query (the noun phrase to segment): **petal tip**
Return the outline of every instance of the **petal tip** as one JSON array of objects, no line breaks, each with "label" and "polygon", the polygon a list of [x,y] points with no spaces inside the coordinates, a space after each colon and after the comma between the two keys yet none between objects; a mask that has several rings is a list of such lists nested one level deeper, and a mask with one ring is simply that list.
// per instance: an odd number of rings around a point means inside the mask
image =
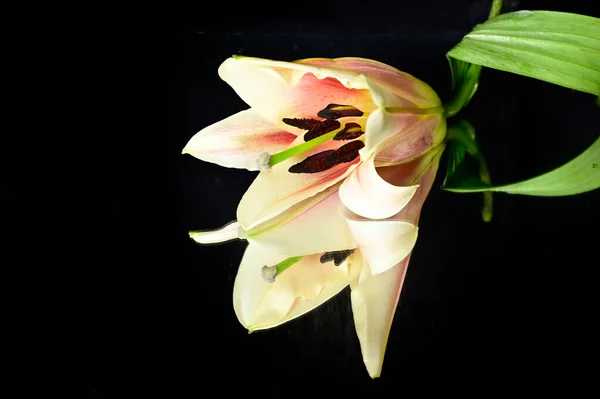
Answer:
[{"label": "petal tip", "polygon": [[205,243],[204,240],[201,239],[202,235],[200,232],[194,231],[189,231],[188,234],[190,238],[191,239],[195,242],[200,244],[204,244]]},{"label": "petal tip", "polygon": [[191,231],[187,234],[196,242],[200,244],[215,244],[222,243],[236,239],[240,239],[240,227],[238,221],[233,221],[220,228],[215,230],[201,231]]},{"label": "petal tip", "polygon": [[374,380],[375,379],[380,378],[380,374],[382,373],[378,372],[380,373],[375,373],[373,374],[369,372],[369,374],[370,378]]}]

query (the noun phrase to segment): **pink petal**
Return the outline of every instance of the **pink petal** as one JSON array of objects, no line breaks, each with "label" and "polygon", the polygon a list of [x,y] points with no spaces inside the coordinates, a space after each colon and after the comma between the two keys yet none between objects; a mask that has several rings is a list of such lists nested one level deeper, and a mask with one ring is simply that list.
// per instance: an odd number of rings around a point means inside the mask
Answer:
[{"label": "pink petal", "polygon": [[376,61],[367,59],[349,57],[345,58],[330,59],[316,58],[300,60],[295,62],[305,65],[317,66],[323,68],[346,71],[351,71],[355,73],[364,75],[369,81],[385,91],[395,95],[395,99],[389,98],[385,105],[390,106],[411,106],[417,108],[423,108],[436,107],[442,104],[440,99],[430,86],[416,78],[408,74],[390,66]]},{"label": "pink petal", "polygon": [[[355,74],[346,74],[298,64],[244,57],[228,58],[219,68],[219,76],[229,84],[244,101],[264,117],[281,127],[294,131],[295,128],[289,127],[282,123],[282,118],[316,118],[318,112],[330,104],[352,105],[367,113],[376,108],[372,101],[364,79]],[[360,88],[349,88],[356,86]]]},{"label": "pink petal", "polygon": [[[418,223],[422,207],[431,189],[436,177],[440,158],[443,152],[444,146],[441,146],[421,159],[413,161],[412,164],[417,164],[420,171],[417,182],[419,186],[414,196],[408,204],[404,207],[400,213],[394,217],[401,218],[417,225]],[[397,178],[401,179],[407,179],[407,177],[403,177],[402,173],[398,173]],[[401,168],[400,166],[384,168],[381,169]],[[404,169],[404,173],[408,172]],[[391,174],[394,171],[390,170]]]},{"label": "pink petal", "polygon": [[[367,137],[362,153],[377,152],[375,160],[376,165],[406,162],[420,156],[442,142],[446,133],[446,121],[442,115],[430,115],[422,116],[399,114],[387,114],[383,112],[379,114],[373,113],[369,119],[370,127],[376,132]],[[411,119],[414,123],[407,128],[407,119]],[[377,119],[380,114],[381,120]]]},{"label": "pink petal", "polygon": [[183,153],[188,153],[199,159],[226,167],[239,168],[245,168],[249,170],[258,170],[256,162],[260,154],[264,152],[276,153],[285,149],[296,139],[296,135],[285,130],[263,118],[255,110],[249,109],[238,113],[207,127],[192,137],[185,147]]}]

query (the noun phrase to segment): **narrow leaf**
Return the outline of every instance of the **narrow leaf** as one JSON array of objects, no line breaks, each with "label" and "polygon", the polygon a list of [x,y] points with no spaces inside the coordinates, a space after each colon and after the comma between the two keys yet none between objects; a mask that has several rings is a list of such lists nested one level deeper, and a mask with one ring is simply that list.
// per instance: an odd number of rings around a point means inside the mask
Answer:
[{"label": "narrow leaf", "polygon": [[[472,186],[491,186],[491,181],[488,169],[483,155],[476,140],[475,130],[471,124],[465,120],[460,120],[448,128],[448,165],[445,179],[442,186],[459,186],[463,185]],[[493,199],[492,192],[487,191],[483,193],[483,206],[481,210],[482,219],[487,222],[491,221],[493,213]],[[474,174],[474,169],[478,169],[478,175]],[[468,153],[469,158],[465,157]]]}]

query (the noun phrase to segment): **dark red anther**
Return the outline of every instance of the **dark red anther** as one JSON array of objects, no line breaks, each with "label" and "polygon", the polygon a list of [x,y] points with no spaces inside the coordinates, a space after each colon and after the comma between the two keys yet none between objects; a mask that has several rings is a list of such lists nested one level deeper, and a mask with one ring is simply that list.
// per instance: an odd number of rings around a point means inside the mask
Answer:
[{"label": "dark red anther", "polygon": [[328,158],[328,163],[332,166],[342,163],[350,162],[359,156],[359,150],[365,146],[363,142],[359,140],[347,143],[340,147],[332,154]]},{"label": "dark red anther", "polygon": [[304,141],[308,141],[323,135],[337,129],[341,126],[340,122],[335,120],[324,120],[317,125],[311,128],[304,136]]},{"label": "dark red anther", "polygon": [[315,173],[320,172],[326,170],[330,168],[327,161],[328,157],[334,153],[334,150],[328,150],[310,156],[301,162],[290,167],[288,170],[291,173]]},{"label": "dark red anther", "polygon": [[334,265],[337,266],[341,265],[355,250],[353,248],[348,250],[332,251],[324,253],[320,258],[320,263],[326,263],[332,260],[334,261]]},{"label": "dark red anther", "polygon": [[316,119],[306,118],[283,118],[282,120],[285,124],[305,130],[309,130],[320,124],[322,121]]},{"label": "dark red anther", "polygon": [[310,156],[301,162],[292,166],[287,170],[291,173],[316,173],[324,171],[338,164],[352,161],[359,156],[358,150],[364,147],[364,143],[361,141],[353,141],[340,147],[336,150],[328,150]]},{"label": "dark red anther", "polygon": [[327,119],[334,120],[339,118],[344,117],[354,116],[359,117],[363,115],[363,112],[357,108],[353,106],[349,105],[329,104],[326,108],[318,112],[317,116]]},{"label": "dark red anther", "polygon": [[351,140],[359,137],[364,134],[360,125],[356,123],[351,122],[346,124],[343,130],[336,134],[333,140]]}]

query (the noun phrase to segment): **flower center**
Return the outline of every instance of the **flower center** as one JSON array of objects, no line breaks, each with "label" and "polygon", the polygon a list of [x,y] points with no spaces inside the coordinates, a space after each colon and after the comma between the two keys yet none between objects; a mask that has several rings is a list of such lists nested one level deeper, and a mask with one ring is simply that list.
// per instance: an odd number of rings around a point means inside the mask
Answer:
[{"label": "flower center", "polygon": [[[357,139],[364,134],[362,126],[354,122],[345,123],[343,127],[341,122],[336,119],[347,117],[358,117],[363,116],[364,112],[350,105],[329,104],[326,108],[318,112],[317,116],[326,119],[322,120],[307,118],[285,118],[281,121],[287,124],[307,131],[303,137],[305,142],[276,154],[262,153],[258,160],[259,168],[264,171],[277,164],[291,157],[311,149],[330,140],[340,141]],[[292,166],[287,170],[291,173],[317,173],[328,169],[338,164],[352,161],[359,156],[358,151],[365,146],[361,139],[343,145],[336,150],[326,150],[310,156],[304,160]]]},{"label": "flower center", "polygon": [[[276,277],[291,266],[300,261],[304,256],[298,256],[285,259],[285,260],[275,265],[271,266],[264,265],[261,269],[261,277],[267,282],[271,283],[275,281]],[[333,260],[335,266],[340,266],[356,249],[346,249],[348,250],[332,251],[324,253],[319,259],[321,264],[329,262]]]}]

